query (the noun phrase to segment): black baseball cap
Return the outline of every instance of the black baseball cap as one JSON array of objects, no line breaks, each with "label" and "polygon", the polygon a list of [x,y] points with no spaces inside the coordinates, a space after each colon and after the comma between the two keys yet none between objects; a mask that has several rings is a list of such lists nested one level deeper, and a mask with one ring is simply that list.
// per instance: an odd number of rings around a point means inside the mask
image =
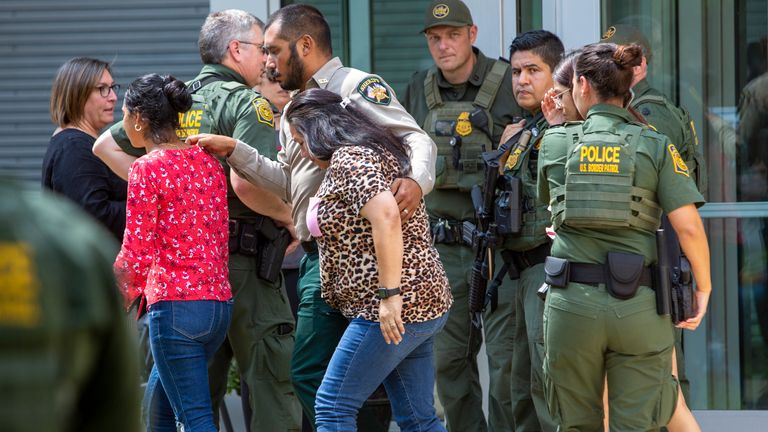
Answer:
[{"label": "black baseball cap", "polygon": [[643,33],[638,29],[629,25],[617,24],[609,27],[602,35],[600,42],[607,42],[619,45],[627,45],[633,43],[640,45],[648,63],[650,63],[651,55],[650,43]]},{"label": "black baseball cap", "polygon": [[425,13],[425,18],[423,32],[432,27],[445,25],[455,27],[472,26],[474,23],[468,7],[460,0],[439,0],[431,2]]}]

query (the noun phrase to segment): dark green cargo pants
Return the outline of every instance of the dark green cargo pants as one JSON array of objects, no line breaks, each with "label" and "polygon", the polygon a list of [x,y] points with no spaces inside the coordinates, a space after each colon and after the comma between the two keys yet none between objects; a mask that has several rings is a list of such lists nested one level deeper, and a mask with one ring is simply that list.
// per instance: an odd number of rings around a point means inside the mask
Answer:
[{"label": "dark green cargo pants", "polygon": [[537,292],[545,280],[544,263],[525,269],[520,275],[515,300],[516,322],[512,368],[512,403],[516,432],[532,432],[537,431],[554,432],[557,426],[549,413],[544,396],[543,369],[544,353],[543,321],[544,301],[538,297]]},{"label": "dark green cargo pants", "polygon": [[229,264],[230,281],[234,300],[231,323],[226,341],[215,355],[209,366],[209,378],[214,408],[222,401],[226,389],[227,375],[233,354],[250,391],[250,404],[253,414],[251,418],[251,431],[301,431],[301,409],[290,381],[289,368],[294,342],[294,320],[281,279],[273,284],[257,277],[255,257],[231,253]]},{"label": "dark green cargo pants", "polygon": [[[454,299],[445,327],[435,338],[436,379],[438,396],[444,408],[448,431],[454,432],[493,431],[500,432],[513,430],[511,395],[511,367],[515,329],[515,310],[514,306],[515,284],[506,277],[498,293],[498,308],[492,312],[488,306],[483,317],[486,348],[490,378],[489,399],[489,418],[487,423],[482,410],[482,396],[476,359],[481,343],[478,337],[472,349],[474,356],[468,361],[467,352],[470,318],[468,307],[468,281],[474,257],[471,248],[457,244],[437,244],[437,248],[448,277]],[[500,269],[502,262],[498,259],[496,265]]]},{"label": "dark green cargo pants", "polygon": [[669,317],[657,315],[654,290],[640,286],[636,296],[628,300],[619,300],[609,295],[603,286],[570,283],[566,289],[552,288],[547,298],[544,317],[544,331],[546,354],[544,363],[545,393],[550,411],[563,431],[594,431],[603,429],[603,396],[604,380],[607,375],[609,397],[610,429],[620,431],[630,430],[657,431],[670,420],[675,406],[677,394],[677,380],[671,375],[672,351],[674,337]]}]

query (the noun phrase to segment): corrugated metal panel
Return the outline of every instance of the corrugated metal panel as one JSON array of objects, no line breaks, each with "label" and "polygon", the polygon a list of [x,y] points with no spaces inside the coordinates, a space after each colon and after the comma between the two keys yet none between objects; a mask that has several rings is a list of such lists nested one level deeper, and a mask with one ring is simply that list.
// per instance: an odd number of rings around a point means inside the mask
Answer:
[{"label": "corrugated metal panel", "polygon": [[433,65],[433,61],[429,53],[424,36],[420,33],[424,24],[424,14],[429,4],[429,0],[371,0],[372,54],[372,68],[374,72],[382,76],[395,90],[399,95],[406,87],[408,82],[415,71],[428,68]]},{"label": "corrugated metal panel", "polygon": [[[192,79],[201,68],[197,41],[200,27],[209,12],[209,0],[135,0],[129,1],[107,0],[5,0],[0,3],[0,106],[0,174],[17,177],[31,187],[39,187],[42,158],[53,130],[48,111],[51,83],[58,67],[67,59],[78,56],[89,56],[113,62],[114,79],[124,88],[136,77],[151,72],[172,74],[183,80]],[[121,117],[119,107],[114,115]]]}]

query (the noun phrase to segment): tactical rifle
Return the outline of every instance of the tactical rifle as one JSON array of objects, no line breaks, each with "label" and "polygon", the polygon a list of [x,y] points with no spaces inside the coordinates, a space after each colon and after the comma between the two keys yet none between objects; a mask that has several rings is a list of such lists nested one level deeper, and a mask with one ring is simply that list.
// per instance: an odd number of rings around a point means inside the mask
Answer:
[{"label": "tactical rifle", "polygon": [[[519,232],[520,216],[509,211],[510,207],[520,207],[516,205],[509,206],[509,194],[503,194],[497,199],[497,190],[503,177],[503,169],[501,165],[506,159],[511,149],[521,144],[526,148],[531,137],[531,130],[537,122],[533,121],[495,150],[483,153],[484,171],[483,183],[472,187],[471,194],[477,225],[467,221],[463,222],[462,235],[464,242],[472,247],[474,254],[474,260],[470,274],[468,298],[469,302],[470,324],[467,355],[470,359],[473,355],[473,346],[482,328],[482,314],[487,304],[493,301],[496,292],[509,268],[505,263],[494,279],[494,266],[495,250],[499,234],[507,234]],[[520,183],[518,178],[510,188],[509,181],[502,182],[503,190],[515,189],[514,193],[520,194]],[[518,229],[511,228],[516,223]],[[488,281],[492,281],[489,288]]]}]

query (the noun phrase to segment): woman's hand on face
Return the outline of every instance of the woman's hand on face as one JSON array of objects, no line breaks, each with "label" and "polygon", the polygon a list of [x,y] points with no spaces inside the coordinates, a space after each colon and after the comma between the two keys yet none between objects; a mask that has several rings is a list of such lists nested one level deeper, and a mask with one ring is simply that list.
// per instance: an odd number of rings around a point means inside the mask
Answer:
[{"label": "woman's hand on face", "polygon": [[401,315],[403,301],[401,295],[395,295],[381,300],[379,308],[379,318],[382,334],[387,344],[395,343],[395,345],[399,344],[402,340],[402,336],[405,332],[405,330]]},{"label": "woman's hand on face", "polygon": [[696,306],[697,310],[695,316],[677,324],[676,327],[693,331],[699,326],[707,310],[710,295],[709,291],[705,292],[698,290],[696,292]]},{"label": "woman's hand on face", "polygon": [[234,150],[237,142],[237,140],[230,137],[205,133],[203,134],[193,135],[186,138],[186,142],[192,145],[197,145],[205,149],[212,154],[221,157],[229,157]]},{"label": "woman's hand on face", "polygon": [[549,125],[557,125],[566,122],[564,108],[560,102],[556,98],[556,90],[551,87],[545,94],[541,104],[542,112]]}]

